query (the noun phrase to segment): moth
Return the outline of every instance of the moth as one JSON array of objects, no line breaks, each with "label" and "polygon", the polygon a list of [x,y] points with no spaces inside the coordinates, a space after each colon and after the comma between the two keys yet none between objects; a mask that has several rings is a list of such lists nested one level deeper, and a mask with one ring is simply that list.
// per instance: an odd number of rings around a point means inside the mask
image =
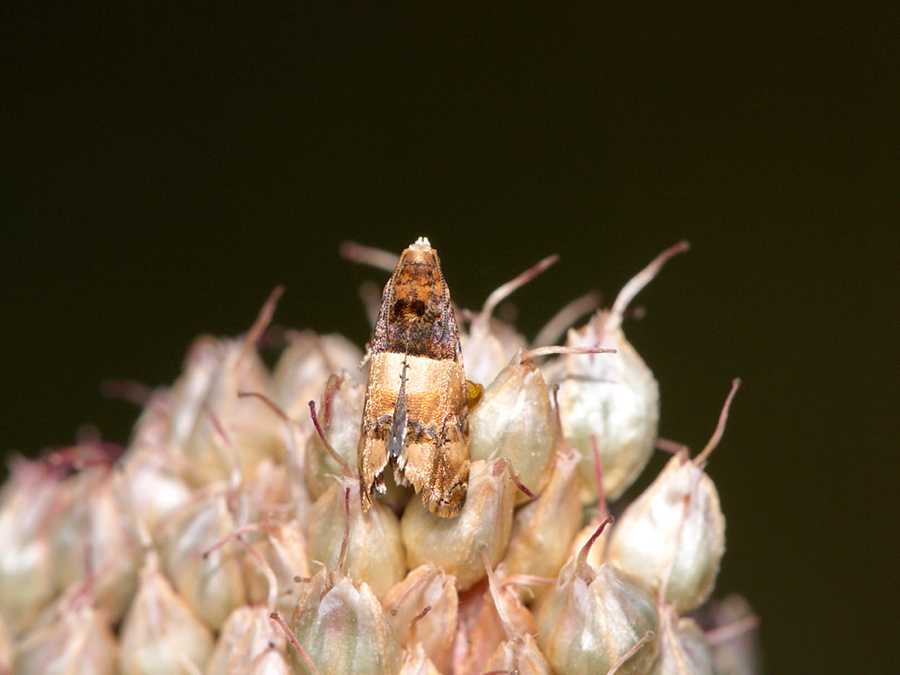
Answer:
[{"label": "moth", "polygon": [[457,324],[437,254],[426,238],[420,238],[404,251],[394,272],[385,289],[369,352],[370,365],[358,453],[358,462],[363,510],[372,506],[373,491],[384,493],[384,470],[390,462],[398,485],[412,485],[430,511],[444,518],[456,516],[465,502],[470,466],[467,387]]}]

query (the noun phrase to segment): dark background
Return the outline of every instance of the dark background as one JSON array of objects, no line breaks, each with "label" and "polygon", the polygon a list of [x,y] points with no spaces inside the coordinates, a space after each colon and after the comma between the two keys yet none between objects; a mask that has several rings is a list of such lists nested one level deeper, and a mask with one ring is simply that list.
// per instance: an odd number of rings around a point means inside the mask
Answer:
[{"label": "dark background", "polygon": [[202,331],[226,336],[246,330],[269,291],[280,282],[288,287],[275,318],[282,325],[343,332],[362,345],[369,329],[356,292],[361,281],[387,276],[340,259],[336,248],[346,238],[398,252],[422,234],[438,249],[456,303],[478,308],[489,291],[548,253],[561,253],[561,262],[514,296],[522,329],[531,336],[563,303],[596,287],[610,304],[619,288],[662,249],[685,237],[694,248],[671,262],[637,300],[648,313],[625,330],[662,384],[661,435],[701,448],[709,437],[733,376],[743,377],[727,432],[710,465],[728,521],[728,547],[716,594],[740,590],[760,613],[768,673],[894,672],[898,598],[896,364],[898,265],[898,35],[895,15],[870,2],[856,9],[705,3],[689,8],[631,3],[552,11],[492,4],[465,13],[438,4],[419,10],[341,4],[326,10],[293,3],[131,9],[3,4],[0,12],[2,83],[0,366],[0,450],[30,453],[73,442],[80,424],[95,423],[109,440],[124,442],[137,411],[132,405],[100,396],[100,381],[121,376],[155,386],[173,381],[190,340]]}]

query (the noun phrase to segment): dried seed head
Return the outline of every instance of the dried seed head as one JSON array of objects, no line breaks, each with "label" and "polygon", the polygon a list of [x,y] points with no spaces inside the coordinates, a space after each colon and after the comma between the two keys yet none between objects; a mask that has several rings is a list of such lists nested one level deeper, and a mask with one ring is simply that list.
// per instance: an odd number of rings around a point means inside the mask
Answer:
[{"label": "dried seed head", "polygon": [[658,619],[655,599],[649,589],[639,581],[605,564],[588,576],[579,566],[579,558],[572,558],[560,573],[557,584],[543,595],[535,614],[538,630],[537,639],[543,653],[557,675],[573,675],[587,673],[606,673],[623,657],[639,647],[616,671],[617,675],[634,675],[648,673],[657,655],[657,640],[652,637],[641,644],[645,637],[658,633]]},{"label": "dried seed head", "polygon": [[285,652],[286,638],[282,630],[270,620],[269,610],[264,607],[254,607],[246,606],[238,608],[228,617],[221,630],[215,646],[204,671],[204,675],[240,675],[244,673],[252,673],[260,675],[292,674]]},{"label": "dried seed head", "polygon": [[716,675],[712,655],[702,631],[692,618],[679,618],[674,608],[666,605],[660,611],[659,657],[650,675]]},{"label": "dried seed head", "polygon": [[346,371],[360,384],[365,384],[365,375],[360,373],[359,368],[363,355],[359,348],[342,336],[335,334],[320,336],[311,331],[292,331],[287,334],[288,346],[282,353],[274,370],[273,381],[275,400],[285,411],[290,419],[298,421],[308,436],[313,431],[308,412],[308,401],[319,399],[330,376],[334,373]]},{"label": "dried seed head", "polygon": [[43,608],[51,601],[55,594],[54,568],[53,531],[58,514],[64,512],[72,493],[61,485],[58,473],[48,464],[17,458],[11,464],[11,477],[0,494],[0,597],[0,612],[11,630],[20,631],[29,627]]},{"label": "dried seed head", "polygon": [[457,629],[459,599],[454,577],[431,565],[423,565],[409,572],[406,578],[392,588],[382,602],[389,619],[404,648],[425,654],[436,669],[449,674],[452,661],[452,651]]},{"label": "dried seed head", "polygon": [[[352,378],[349,372],[342,371],[328,378],[318,409],[318,417],[323,433],[335,452],[339,454],[351,468],[356,466],[360,434],[360,422],[362,418],[365,398],[365,386]],[[334,476],[340,475],[343,470],[327,450],[318,434],[312,432],[306,445],[305,460],[306,482],[313,499],[317,499],[334,484]]]},{"label": "dried seed head", "polygon": [[138,591],[126,615],[119,632],[120,638],[119,671],[120,675],[171,675],[176,674],[191,675],[203,669],[213,648],[214,640],[212,632],[177,593],[159,571],[152,555],[141,571]]},{"label": "dried seed head", "polygon": [[519,508],[515,513],[512,532],[508,548],[502,564],[506,574],[511,575],[521,574],[542,577],[556,577],[568,557],[569,546],[581,523],[582,511],[577,489],[577,475],[580,455],[570,448],[563,448],[555,453],[546,488],[536,500]]},{"label": "dried seed head", "polygon": [[560,381],[559,404],[564,434],[581,453],[582,501],[587,502],[597,499],[591,436],[597,437],[603,469],[603,488],[608,499],[616,499],[631,485],[643,469],[651,455],[656,437],[659,412],[658,385],[649,368],[626,339],[621,329],[622,315],[631,299],[652,279],[669,257],[687,249],[687,242],[682,242],[661,254],[623,288],[610,311],[599,311],[581,330],[569,330],[567,345],[574,347],[604,347],[618,350],[615,355],[567,355],[547,365],[545,369],[550,381]]},{"label": "dried seed head", "polygon": [[692,462],[683,451],[672,458],[654,482],[625,511],[611,534],[607,550],[607,562],[643,579],[681,614],[694,609],[707,599],[714,586],[725,546],[725,523],[715,486],[703,469],[704,459],[716,444],[723,430],[729,404],[737,386],[737,380],[723,410],[716,433],[704,452]]},{"label": "dried seed head", "polygon": [[[291,624],[292,631],[308,655],[320,675],[343,675],[350,672],[359,675],[382,675],[399,671],[402,659],[400,644],[377,599],[366,582],[357,587],[346,576],[333,581],[331,572],[323,568],[308,583],[299,598]],[[300,673],[311,673],[305,662],[294,652],[289,652],[294,668]]]},{"label": "dried seed head", "polygon": [[431,513],[417,500],[412,500],[401,518],[401,532],[409,567],[414,568],[430,562],[456,577],[457,588],[462,591],[468,589],[485,576],[484,564],[481,558],[481,550],[486,551],[492,565],[496,565],[502,557],[509,541],[516,488],[512,480],[510,462],[503,457],[490,462],[478,461],[472,463],[466,502],[456,518],[441,518]]},{"label": "dried seed head", "polygon": [[11,672],[18,674],[43,673],[90,673],[100,675],[115,675],[118,646],[104,612],[96,610],[92,603],[92,593],[81,584],[76,584],[41,617],[36,625],[17,646]]},{"label": "dried seed head", "polygon": [[[499,457],[507,457],[512,461],[520,481],[534,494],[540,494],[547,482],[549,465],[553,458],[554,447],[558,433],[557,419],[551,402],[549,390],[541,373],[530,359],[524,357],[521,350],[487,387],[479,402],[469,414],[471,460],[489,460]],[[517,494],[517,503],[527,501],[528,497],[522,492]]]},{"label": "dried seed head", "polygon": [[198,615],[217,630],[233,610],[246,602],[246,596],[242,560],[245,552],[237,542],[230,541],[221,546],[216,546],[242,524],[236,521],[229,507],[230,492],[223,484],[214,484],[194,502],[178,510],[164,525],[158,536],[160,554],[166,574],[180,594]]},{"label": "dried seed head", "polygon": [[357,583],[366,582],[376,597],[383,598],[393,586],[403,579],[407,571],[398,519],[388,507],[376,501],[371,509],[363,513],[359,491],[361,486],[355,477],[344,476],[316,501],[312,510],[308,534],[310,559],[323,563],[327,569],[336,570],[349,519],[349,543],[342,572]]}]

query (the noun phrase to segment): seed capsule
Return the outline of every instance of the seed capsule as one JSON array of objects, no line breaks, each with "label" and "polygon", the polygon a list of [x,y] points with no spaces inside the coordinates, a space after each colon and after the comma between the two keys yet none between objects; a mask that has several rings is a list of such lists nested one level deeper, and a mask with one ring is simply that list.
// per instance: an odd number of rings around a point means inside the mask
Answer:
[{"label": "seed capsule", "polygon": [[[381,675],[398,673],[401,665],[401,648],[378,600],[365,582],[356,587],[346,576],[333,581],[331,574],[324,568],[312,578],[300,595],[291,623],[292,631],[321,675]],[[294,652],[290,652],[294,668],[300,673],[311,673],[305,662]]]},{"label": "seed capsule", "polygon": [[702,631],[692,618],[679,618],[673,607],[668,606],[661,609],[659,647],[659,657],[650,675],[714,675],[715,671],[711,652]]},{"label": "seed capsule", "polygon": [[[534,494],[540,494],[548,481],[550,464],[553,459],[554,447],[558,433],[558,423],[550,398],[549,390],[539,369],[520,350],[488,386],[478,404],[469,414],[470,432],[470,446],[473,460],[488,460],[504,456],[511,460],[521,482]],[[528,497],[520,491],[516,497],[518,504],[527,501]]]},{"label": "seed capsule", "polygon": [[253,673],[257,675],[289,675],[293,672],[289,666],[285,652],[286,638],[282,630],[270,620],[269,610],[264,607],[255,607],[245,606],[237,609],[229,616],[222,628],[214,649],[207,664],[204,675],[241,675],[245,673]]},{"label": "seed capsule", "polygon": [[621,327],[623,314],[630,301],[656,274],[668,258],[688,248],[687,242],[682,242],[661,254],[646,268],[624,286],[610,311],[599,311],[581,330],[569,330],[567,345],[571,347],[603,347],[618,350],[615,355],[588,356],[575,354],[567,355],[548,364],[544,369],[549,381],[560,382],[558,400],[564,435],[583,455],[580,468],[582,501],[586,503],[598,499],[594,474],[592,436],[597,440],[603,471],[603,489],[608,499],[616,499],[631,485],[643,469],[651,455],[656,437],[659,412],[658,385],[650,370],[625,337]]},{"label": "seed capsule", "polygon": [[501,458],[488,462],[479,461],[472,464],[466,503],[458,517],[449,519],[437,517],[422,506],[418,500],[411,500],[401,520],[401,535],[406,549],[408,566],[414,568],[426,563],[431,563],[456,576],[457,588],[462,591],[469,588],[486,575],[481,555],[482,549],[487,552],[492,565],[496,565],[506,551],[512,524],[515,485],[512,481],[508,459]]},{"label": "seed capsule", "polygon": [[703,469],[706,457],[716,445],[723,432],[729,405],[738,385],[736,381],[723,409],[716,432],[705,450],[692,462],[684,451],[672,458],[654,482],[625,511],[611,534],[607,549],[607,561],[621,569],[645,580],[656,591],[663,587],[665,602],[673,605],[682,614],[696,608],[705,601],[714,587],[725,545],[725,525],[716,488]]}]

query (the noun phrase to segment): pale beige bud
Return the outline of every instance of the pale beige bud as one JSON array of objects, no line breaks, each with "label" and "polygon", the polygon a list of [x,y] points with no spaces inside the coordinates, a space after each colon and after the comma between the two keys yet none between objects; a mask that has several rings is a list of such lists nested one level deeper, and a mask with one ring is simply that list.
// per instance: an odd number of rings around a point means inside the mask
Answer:
[{"label": "pale beige bud", "polygon": [[723,431],[729,405],[737,386],[736,382],[722,412],[716,432],[706,449],[694,460],[689,459],[686,450],[676,454],[650,486],[625,511],[611,534],[607,550],[607,561],[623,570],[642,578],[655,590],[663,588],[665,602],[673,605],[682,614],[696,608],[706,600],[714,587],[725,545],[725,523],[715,485],[703,469],[706,457],[716,445]]},{"label": "pale beige bud", "polygon": [[120,484],[125,493],[119,495],[119,499],[152,535],[161,520],[190,499],[191,491],[189,485],[180,475],[177,469],[180,460],[165,445],[144,444],[128,448],[120,463],[124,480]]},{"label": "pale beige bud", "polygon": [[306,541],[298,523],[293,521],[284,525],[273,524],[261,526],[258,537],[250,546],[257,555],[247,555],[244,559],[245,574],[247,582],[247,598],[250,603],[264,603],[273,595],[270,585],[271,580],[265,567],[273,573],[276,586],[274,593],[276,600],[274,610],[285,616],[290,616],[296,603],[298,588],[295,577],[310,577],[311,573]]},{"label": "pale beige bud", "polygon": [[496,565],[505,553],[511,530],[516,487],[512,480],[510,463],[504,457],[490,462],[476,461],[471,466],[466,502],[459,515],[453,518],[441,518],[433,514],[417,498],[411,501],[401,518],[401,532],[409,567],[414,568],[430,562],[456,577],[457,588],[462,591],[469,588],[486,575],[480,551],[486,551],[492,565]]},{"label": "pale beige bud", "polygon": [[221,546],[216,546],[239,526],[230,509],[230,491],[222,484],[208,486],[206,494],[180,509],[167,520],[160,532],[160,555],[166,575],[172,580],[174,586],[196,613],[215,629],[219,628],[230,613],[237,607],[246,603],[246,597],[242,563],[245,552],[238,542],[230,541]]},{"label": "pale beige bud", "polygon": [[553,672],[546,658],[541,652],[535,638],[531,635],[526,635],[502,642],[483,667],[482,672],[487,673],[498,673],[502,672],[515,673],[519,675],[553,675]]},{"label": "pale beige bud", "polygon": [[90,673],[94,675],[115,675],[118,646],[104,612],[98,611],[92,606],[92,596],[82,585],[76,585],[40,618],[38,623],[24,638],[17,647],[11,671],[13,675],[67,675],[77,673]]},{"label": "pale beige bud", "polygon": [[121,619],[137,588],[137,576],[141,561],[141,549],[137,533],[118,496],[124,491],[123,476],[109,466],[93,466],[69,476],[63,486],[71,492],[71,506],[58,521],[55,534],[57,587],[61,590],[88,576],[94,576],[93,593],[97,607],[107,613],[110,623],[116,623]]},{"label": "pale beige bud", "polygon": [[536,500],[519,508],[515,513],[510,541],[502,563],[505,575],[521,574],[542,577],[555,577],[569,556],[569,545],[578,530],[582,517],[582,509],[577,490],[577,475],[580,455],[569,447],[556,452],[550,472],[548,485]]},{"label": "pale beige bud", "polygon": [[[431,565],[423,565],[413,570],[386,595],[382,603],[389,619],[404,648],[422,650],[439,671],[450,673],[453,645],[456,636],[459,600],[454,577]],[[430,608],[423,616],[425,608]]]},{"label": "pale beige bud", "polygon": [[404,656],[402,665],[399,675],[442,675],[442,671],[438,669],[428,657],[425,650],[421,644],[416,643],[409,648],[404,650]]},{"label": "pale beige bud", "polygon": [[[377,598],[384,598],[389,589],[405,577],[407,569],[401,537],[399,521],[392,511],[377,500],[367,512],[362,510],[359,479],[352,477],[343,477],[317,500],[313,506],[308,533],[309,558],[323,563],[327,569],[336,570],[347,525],[349,507],[349,544],[342,572],[357,583],[366,582]],[[349,488],[349,498],[346,492]]]},{"label": "pale beige bud", "polygon": [[11,671],[14,650],[13,645],[12,636],[7,626],[2,614],[0,614],[0,673]]},{"label": "pale beige bud", "polygon": [[202,412],[202,406],[206,399],[214,377],[221,367],[220,345],[218,340],[210,335],[203,335],[193,341],[184,362],[183,371],[171,388],[167,403],[169,412],[171,441],[178,448],[184,447],[192,433]]},{"label": "pale beige bud", "polygon": [[650,675],[715,675],[712,654],[702,631],[692,618],[679,618],[674,608],[669,605],[660,609],[659,657]]},{"label": "pale beige bud", "polygon": [[156,564],[152,561],[142,568],[138,591],[120,628],[119,675],[194,675],[203,669],[213,648],[214,640],[212,632],[177,593],[158,570]]},{"label": "pale beige bud", "polygon": [[53,542],[53,530],[56,519],[67,507],[70,491],[63,489],[55,472],[46,464],[18,458],[11,463],[11,476],[0,494],[0,600],[0,613],[6,620],[11,630],[20,631],[30,626],[40,612],[53,598],[56,592],[54,577]]},{"label": "pale beige bud", "polygon": [[[334,581],[331,574],[324,568],[312,578],[301,593],[291,623],[293,633],[321,675],[388,675],[397,673],[400,669],[402,657],[400,644],[377,599],[367,584],[363,583],[356,587],[347,576]],[[290,651],[291,659],[297,673],[311,673],[304,661],[295,651]]]},{"label": "pale beige bud", "polygon": [[535,615],[538,630],[537,639],[543,653],[557,675],[579,675],[585,673],[606,673],[622,658],[628,656],[617,671],[617,675],[647,675],[657,655],[658,620],[655,597],[641,581],[605,564],[596,571],[586,563],[586,550],[578,555],[571,559],[561,571],[556,584],[541,597]]},{"label": "pale beige bud", "polygon": [[493,318],[492,315],[498,304],[518,288],[532,279],[558,260],[558,255],[553,255],[546,258],[491,293],[485,302],[481,312],[471,321],[467,331],[460,331],[460,340],[465,365],[466,375],[471,381],[483,384],[490,383],[509,362],[518,351],[526,348],[527,342],[511,325]]},{"label": "pale beige bud", "polygon": [[[558,424],[548,388],[539,369],[520,350],[507,365],[486,388],[482,398],[469,414],[471,460],[489,460],[504,456],[511,460],[521,482],[534,494],[538,494],[545,488],[549,475],[548,468],[552,460],[558,432]],[[524,503],[529,497],[520,491],[517,495],[517,503]]]},{"label": "pale beige bud", "polygon": [[657,434],[659,411],[658,385],[651,371],[624,336],[621,326],[623,313],[631,299],[652,279],[670,256],[687,249],[687,242],[683,242],[662,253],[622,289],[611,310],[598,312],[581,330],[569,330],[567,347],[602,347],[616,350],[616,354],[583,355],[570,353],[548,364],[545,368],[549,380],[560,382],[558,398],[563,432],[583,456],[580,468],[582,500],[588,502],[598,499],[592,438],[596,439],[603,471],[603,489],[608,499],[616,499],[633,483],[645,466],[652,452]]},{"label": "pale beige bud", "polygon": [[287,334],[288,346],[282,353],[274,370],[273,381],[276,402],[282,407],[290,418],[300,423],[309,434],[313,429],[309,415],[308,402],[312,400],[319,401],[328,378],[334,373],[345,371],[355,378],[358,383],[364,384],[366,380],[365,374],[360,372],[359,365],[364,357],[359,348],[339,334],[318,335],[311,331],[291,331]]},{"label": "pale beige bud", "polygon": [[[333,375],[328,379],[317,410],[318,418],[324,434],[335,452],[342,457],[349,466],[353,467],[357,466],[357,451],[359,443],[366,389],[364,385],[353,379],[346,370]],[[312,433],[307,442],[305,454],[305,466],[306,482],[313,499],[317,499],[330,487],[334,484],[334,476],[341,475],[342,469],[328,451],[318,433]],[[309,417],[308,407],[305,414]]]},{"label": "pale beige bud", "polygon": [[273,622],[268,608],[244,606],[236,609],[228,618],[222,628],[215,646],[204,671],[205,675],[243,675],[248,672],[257,675],[290,675],[293,671],[288,662],[285,649],[286,643],[286,636],[279,626]]}]

